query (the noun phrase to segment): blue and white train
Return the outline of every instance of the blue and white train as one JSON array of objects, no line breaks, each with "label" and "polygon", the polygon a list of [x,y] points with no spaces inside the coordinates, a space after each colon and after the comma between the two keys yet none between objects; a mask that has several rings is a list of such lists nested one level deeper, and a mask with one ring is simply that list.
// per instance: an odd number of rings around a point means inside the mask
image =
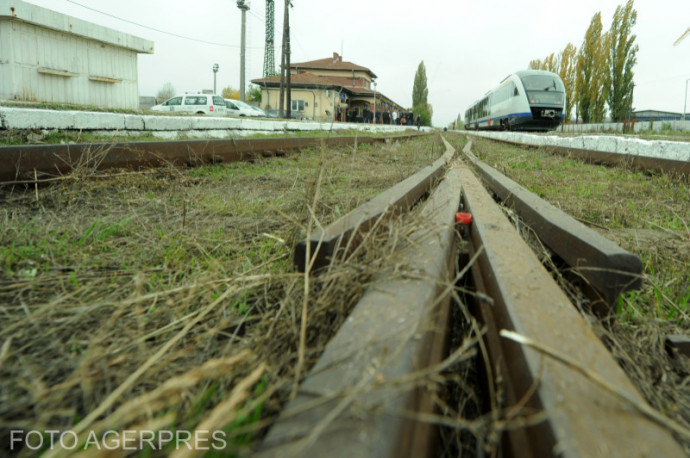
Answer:
[{"label": "blue and white train", "polygon": [[565,87],[558,74],[540,70],[526,70],[517,72],[505,78],[498,87],[489,92],[481,99],[472,105],[465,113],[465,129],[521,130],[546,131],[555,129],[563,122],[565,115]]}]

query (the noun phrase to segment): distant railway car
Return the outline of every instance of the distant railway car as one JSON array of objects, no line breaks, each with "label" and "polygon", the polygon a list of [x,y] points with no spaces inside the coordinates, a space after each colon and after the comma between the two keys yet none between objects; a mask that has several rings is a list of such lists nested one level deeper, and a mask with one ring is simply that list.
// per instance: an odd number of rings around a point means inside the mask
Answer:
[{"label": "distant railway car", "polygon": [[465,114],[465,128],[472,129],[519,130],[546,131],[555,129],[563,122],[565,115],[565,87],[558,74],[539,70],[526,70],[517,72],[505,78],[498,87],[489,92],[481,99],[468,108]]}]

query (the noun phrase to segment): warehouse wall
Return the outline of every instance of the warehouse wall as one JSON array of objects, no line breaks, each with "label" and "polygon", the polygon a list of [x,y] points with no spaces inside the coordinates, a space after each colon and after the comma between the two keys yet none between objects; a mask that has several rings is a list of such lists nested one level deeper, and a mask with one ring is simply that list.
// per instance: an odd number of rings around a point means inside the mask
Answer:
[{"label": "warehouse wall", "polygon": [[12,100],[25,100],[47,102],[59,102],[102,106],[112,108],[138,108],[137,61],[137,52],[76,36],[17,21],[0,20],[0,37],[10,46],[8,60],[0,68],[3,80],[11,80],[10,84],[2,83],[0,98]]}]

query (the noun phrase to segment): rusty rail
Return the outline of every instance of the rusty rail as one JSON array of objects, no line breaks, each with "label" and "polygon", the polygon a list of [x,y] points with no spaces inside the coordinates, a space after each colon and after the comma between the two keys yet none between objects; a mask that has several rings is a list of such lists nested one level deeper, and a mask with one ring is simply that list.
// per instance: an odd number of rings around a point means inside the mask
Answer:
[{"label": "rusty rail", "polygon": [[687,177],[690,176],[690,162],[686,161],[629,154],[624,154],[587,149],[549,145],[538,146],[505,139],[484,137],[489,140],[518,146],[528,148],[545,148],[549,151],[567,157],[572,157],[585,162],[611,166],[622,165],[640,170],[660,172]]},{"label": "rusty rail", "polygon": [[634,155],[628,155],[601,151],[549,146],[549,150],[566,157],[573,157],[586,162],[608,165],[625,165],[640,170],[653,171],[685,176],[690,176],[690,162],[670,159],[656,158]]},{"label": "rusty rail", "polygon": [[32,180],[36,174],[57,176],[67,174],[78,167],[87,167],[92,170],[101,170],[111,168],[123,168],[137,170],[144,168],[171,165],[180,166],[219,162],[235,162],[249,160],[264,156],[268,157],[290,150],[324,145],[328,147],[351,145],[355,143],[372,143],[413,138],[422,134],[411,134],[389,137],[356,136],[329,137],[202,140],[75,144],[7,146],[0,147],[0,182],[13,181],[27,179]]},{"label": "rusty rail", "polygon": [[[420,271],[413,279],[390,280],[381,277],[366,291],[346,322],[329,344],[308,377],[300,386],[298,395],[286,408],[262,445],[261,457],[310,456],[349,457],[370,456],[431,456],[436,443],[433,425],[404,417],[403,412],[433,413],[433,402],[414,382],[405,387],[390,381],[403,382],[414,372],[439,362],[444,357],[452,280],[456,259],[454,218],[460,201],[460,182],[457,172],[450,172],[423,205],[422,218],[427,224],[410,238],[414,241],[401,256]],[[417,180],[404,182],[408,189],[416,188]],[[394,195],[404,195],[399,184]]]},{"label": "rusty rail", "polygon": [[[583,286],[593,300],[595,308],[603,313],[608,314],[622,292],[639,288],[641,284],[642,263],[638,257],[624,250],[617,245],[524,188],[475,157],[471,151],[472,143],[468,142],[463,151],[492,191],[530,227],[546,245],[570,266],[575,273],[585,279]],[[603,301],[604,307],[597,306]]]},{"label": "rusty rail", "polygon": [[293,260],[296,267],[299,271],[305,272],[307,253],[307,244],[309,244],[310,259],[314,269],[328,265],[333,257],[339,250],[343,252],[346,246],[353,250],[357,245],[356,234],[366,232],[378,220],[385,214],[392,215],[406,210],[422,198],[425,193],[429,191],[444,174],[446,166],[452,157],[455,151],[449,150],[431,165],[426,167],[357,208],[326,227],[315,230],[309,239],[300,241],[296,246]]},{"label": "rusty rail", "polygon": [[[469,169],[461,169],[463,205],[474,216],[470,231],[470,244],[473,250],[483,249],[472,275],[481,292],[491,298],[491,302],[480,301],[477,312],[489,331],[486,342],[492,361],[505,379],[506,408],[525,402],[525,407],[545,412],[547,420],[534,425],[509,431],[504,442],[505,452],[510,456],[643,456],[650,454],[661,456],[682,456],[683,452],[668,430],[636,411],[632,404],[622,399],[618,392],[642,406],[647,404],[608,351],[573,306],[480,183]],[[515,342],[499,337],[497,332],[503,329],[510,330],[539,342],[542,346],[570,356],[578,366],[601,376],[615,388],[616,393],[611,392],[576,370]]]},{"label": "rusty rail", "polygon": [[[454,164],[424,204],[422,219],[430,224],[414,236],[409,248],[395,259],[418,268],[420,275],[403,280],[377,279],[369,288],[298,390],[298,395],[289,403],[259,449],[259,456],[433,456],[436,435],[430,422],[434,402],[410,381],[410,375],[421,368],[430,367],[445,357],[448,309],[457,235],[451,221],[460,206],[474,216],[468,230],[468,245],[477,261],[471,271],[478,293],[474,312],[487,330],[485,341],[491,371],[498,370],[502,381],[491,378],[490,383],[500,384],[505,396],[498,408],[507,410],[519,406],[544,415],[543,421],[505,431],[501,451],[506,456],[665,456],[684,456],[681,448],[666,428],[642,413],[645,402],[620,367],[510,223],[469,168]],[[536,341],[545,348],[569,356],[581,371],[499,335],[501,330],[509,330]],[[588,371],[605,379],[613,391],[582,373]],[[446,142],[447,154],[454,154]]]}]

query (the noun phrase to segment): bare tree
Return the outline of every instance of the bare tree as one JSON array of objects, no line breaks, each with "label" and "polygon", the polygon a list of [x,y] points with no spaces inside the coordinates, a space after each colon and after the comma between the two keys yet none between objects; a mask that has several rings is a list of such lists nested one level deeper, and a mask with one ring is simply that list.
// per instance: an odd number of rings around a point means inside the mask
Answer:
[{"label": "bare tree", "polygon": [[171,98],[175,95],[176,91],[174,87],[170,82],[166,82],[158,91],[156,95],[156,99],[158,103],[162,102]]}]

